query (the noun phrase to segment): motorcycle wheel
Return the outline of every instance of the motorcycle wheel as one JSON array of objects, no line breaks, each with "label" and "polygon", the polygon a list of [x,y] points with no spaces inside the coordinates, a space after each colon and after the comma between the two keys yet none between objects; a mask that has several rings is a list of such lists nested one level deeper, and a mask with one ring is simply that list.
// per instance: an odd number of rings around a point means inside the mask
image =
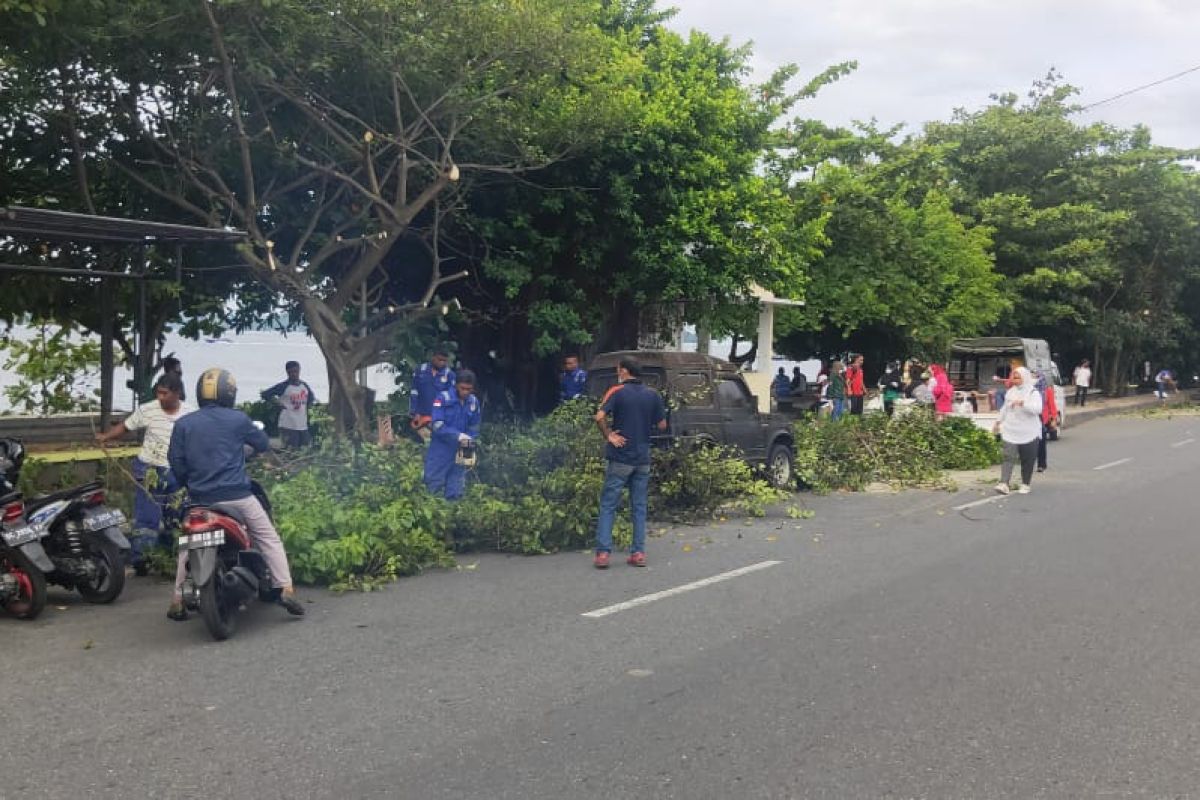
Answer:
[{"label": "motorcycle wheel", "polygon": [[94,581],[80,581],[76,583],[76,588],[87,602],[97,604],[105,604],[113,602],[122,592],[125,584],[125,566],[120,550],[116,544],[106,539],[98,539],[91,542],[91,556],[97,567],[97,573]]},{"label": "motorcycle wheel", "polygon": [[238,607],[228,600],[223,589],[225,570],[219,563],[208,582],[198,588],[199,602],[199,610],[207,628],[214,639],[221,642],[227,639],[235,632]]},{"label": "motorcycle wheel", "polygon": [[22,553],[14,550],[0,555],[0,571],[12,574],[17,580],[21,588],[20,593],[4,602],[3,606],[6,611],[19,619],[31,620],[37,617],[45,607],[47,587],[45,575]]}]

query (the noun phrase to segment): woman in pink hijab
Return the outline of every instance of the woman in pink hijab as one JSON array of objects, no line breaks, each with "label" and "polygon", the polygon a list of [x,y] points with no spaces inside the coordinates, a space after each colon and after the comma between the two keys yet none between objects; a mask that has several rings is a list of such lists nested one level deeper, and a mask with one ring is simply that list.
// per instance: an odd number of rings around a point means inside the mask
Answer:
[{"label": "woman in pink hijab", "polygon": [[929,367],[932,378],[933,386],[931,387],[934,399],[935,410],[939,419],[943,418],[952,412],[953,404],[954,390],[948,375],[940,364],[934,364]]}]

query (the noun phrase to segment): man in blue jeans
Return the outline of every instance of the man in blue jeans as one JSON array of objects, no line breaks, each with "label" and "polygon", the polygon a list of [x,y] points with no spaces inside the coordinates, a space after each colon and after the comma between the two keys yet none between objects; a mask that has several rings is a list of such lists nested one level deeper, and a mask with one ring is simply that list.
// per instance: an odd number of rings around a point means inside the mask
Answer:
[{"label": "man in blue jeans", "polygon": [[612,528],[623,488],[628,484],[633,526],[633,542],[627,563],[639,567],[646,566],[645,546],[648,484],[650,475],[652,432],[667,430],[665,406],[662,397],[640,381],[641,367],[636,358],[625,356],[618,362],[617,375],[620,382],[607,393],[596,416],[596,422],[606,440],[606,475],[601,497],[596,537],[595,568],[602,569],[608,568],[612,544]]}]

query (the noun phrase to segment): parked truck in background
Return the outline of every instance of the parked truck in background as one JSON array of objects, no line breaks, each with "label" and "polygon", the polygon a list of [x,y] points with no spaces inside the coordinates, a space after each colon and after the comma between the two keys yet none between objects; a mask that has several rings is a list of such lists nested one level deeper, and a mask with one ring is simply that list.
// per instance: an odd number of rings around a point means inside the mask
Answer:
[{"label": "parked truck in background", "polygon": [[1053,384],[1058,410],[1058,431],[1062,431],[1065,420],[1065,393],[1059,368],[1053,360],[1050,346],[1045,340],[1016,337],[983,337],[954,340],[951,345],[947,371],[956,392],[956,410],[964,399],[972,403],[971,418],[982,428],[990,430],[997,419],[996,392],[1003,389],[1003,381],[996,378],[1002,367],[1013,368],[1024,365],[1035,374],[1043,372]]}]

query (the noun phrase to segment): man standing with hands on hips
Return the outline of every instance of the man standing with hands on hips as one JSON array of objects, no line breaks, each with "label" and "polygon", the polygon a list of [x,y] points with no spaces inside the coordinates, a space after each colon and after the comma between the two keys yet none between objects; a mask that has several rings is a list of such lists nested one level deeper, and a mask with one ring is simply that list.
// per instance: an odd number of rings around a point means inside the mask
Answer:
[{"label": "man standing with hands on hips", "polygon": [[612,544],[612,530],[622,491],[628,485],[633,526],[633,540],[627,564],[639,567],[647,566],[645,552],[647,501],[651,459],[651,438],[654,431],[667,431],[665,406],[661,395],[641,382],[641,364],[632,356],[624,356],[618,362],[617,375],[620,382],[607,393],[595,418],[606,441],[606,475],[601,497],[596,539],[595,568],[602,569],[608,568]]}]

